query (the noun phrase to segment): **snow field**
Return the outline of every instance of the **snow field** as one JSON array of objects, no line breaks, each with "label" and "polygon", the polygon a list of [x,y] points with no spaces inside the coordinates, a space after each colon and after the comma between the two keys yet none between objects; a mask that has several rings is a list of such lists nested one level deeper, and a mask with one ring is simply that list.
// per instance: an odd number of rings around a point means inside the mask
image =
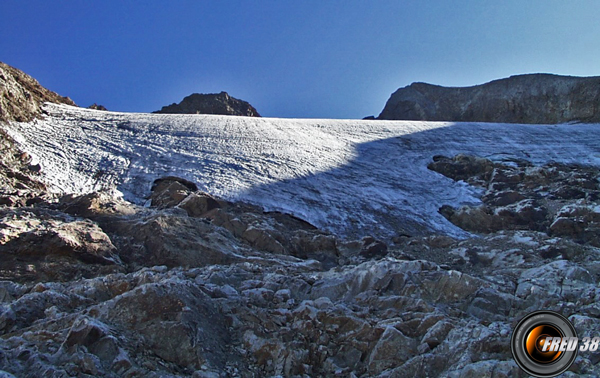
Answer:
[{"label": "snow field", "polygon": [[40,164],[50,190],[59,193],[86,193],[98,190],[119,190],[126,199],[143,205],[155,179],[169,174],[196,182],[201,190],[229,200],[241,200],[260,205],[267,211],[280,211],[293,214],[323,229],[348,237],[371,235],[386,239],[401,233],[424,234],[434,232],[463,237],[465,233],[448,222],[437,211],[443,204],[456,205],[478,203],[478,191],[462,182],[455,182],[426,168],[434,155],[453,156],[458,153],[466,153],[497,160],[524,159],[540,164],[552,161],[600,165],[600,125],[523,125],[472,123],[257,118],[208,115],[178,115],[105,112],[47,103],[43,108],[48,114],[44,119],[10,124],[9,133]]}]

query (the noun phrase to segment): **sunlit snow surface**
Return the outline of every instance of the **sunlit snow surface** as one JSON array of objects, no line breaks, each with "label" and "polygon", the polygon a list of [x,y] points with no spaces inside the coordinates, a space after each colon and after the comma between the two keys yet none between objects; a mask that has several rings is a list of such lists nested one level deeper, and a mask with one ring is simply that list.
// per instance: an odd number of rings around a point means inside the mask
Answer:
[{"label": "sunlit snow surface", "polygon": [[446,221],[438,212],[440,206],[478,203],[478,191],[462,182],[455,182],[427,169],[427,165],[436,154],[452,156],[458,153],[467,153],[499,160],[522,158],[538,163],[553,161],[600,165],[600,125],[519,125],[427,122],[252,118],[227,116],[146,114],[104,112],[48,103],[44,109],[49,115],[44,119],[25,124],[11,124],[10,134],[39,162],[51,190],[62,193],[83,193],[115,187],[129,200],[143,205],[155,178],[173,174],[196,182],[201,190],[229,200],[242,200],[263,206],[268,211],[281,211],[295,215],[319,227],[344,236],[358,237],[371,234],[387,239],[401,233],[418,234],[441,232],[464,237],[463,232]]}]

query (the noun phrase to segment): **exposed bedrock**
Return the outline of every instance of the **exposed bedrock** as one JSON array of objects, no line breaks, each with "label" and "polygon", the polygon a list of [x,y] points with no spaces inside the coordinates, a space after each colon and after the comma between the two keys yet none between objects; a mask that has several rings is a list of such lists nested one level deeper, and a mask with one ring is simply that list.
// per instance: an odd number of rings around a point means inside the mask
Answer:
[{"label": "exposed bedrock", "polygon": [[550,124],[572,122],[584,122],[595,123],[600,122],[600,77],[576,77],[545,74],[530,74],[514,76],[471,87],[445,87],[423,83],[414,83],[393,93],[378,118],[390,120],[412,120],[511,123]]}]

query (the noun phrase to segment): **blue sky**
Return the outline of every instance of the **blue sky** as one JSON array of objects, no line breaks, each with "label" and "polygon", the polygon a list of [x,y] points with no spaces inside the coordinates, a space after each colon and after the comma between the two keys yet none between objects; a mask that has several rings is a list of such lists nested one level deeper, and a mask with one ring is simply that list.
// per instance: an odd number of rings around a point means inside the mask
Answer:
[{"label": "blue sky", "polygon": [[600,76],[600,1],[482,1],[389,1],[383,0],[307,1],[153,1],[5,0],[0,3],[0,60],[32,75],[43,85],[63,95],[70,96],[79,106],[101,103],[111,110],[145,112],[157,110],[192,93],[211,93],[225,91],[254,105],[264,117],[357,118],[379,114],[392,91],[416,81],[452,86],[474,85],[515,74],[541,72],[580,76]]}]

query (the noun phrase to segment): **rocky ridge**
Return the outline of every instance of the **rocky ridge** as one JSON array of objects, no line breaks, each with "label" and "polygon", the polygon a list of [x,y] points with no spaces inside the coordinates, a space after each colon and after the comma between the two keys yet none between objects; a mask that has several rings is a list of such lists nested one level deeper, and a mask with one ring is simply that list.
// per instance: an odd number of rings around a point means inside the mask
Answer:
[{"label": "rocky ridge", "polygon": [[514,76],[471,87],[445,87],[423,83],[414,83],[393,93],[378,118],[390,120],[423,120],[436,121],[552,124],[574,122],[600,123],[600,77],[578,77],[543,74],[527,74]]},{"label": "rocky ridge", "polygon": [[[4,63],[0,62],[0,124],[8,122],[26,122],[42,115],[43,111],[41,105],[45,102],[50,102],[75,105],[72,100],[67,97],[63,97],[41,86],[35,79],[21,71]],[[31,164],[31,156],[27,153],[17,149],[13,140],[2,127],[0,133],[0,204],[11,206],[20,206],[34,203],[46,195],[45,186],[40,180],[40,166],[36,164]]]},{"label": "rocky ridge", "polygon": [[186,97],[178,104],[174,103],[170,105],[162,107],[162,109],[153,113],[180,114],[210,114],[261,117],[256,109],[246,101],[240,100],[230,96],[227,92],[221,92],[217,94],[201,94],[195,93]]},{"label": "rocky ridge", "polygon": [[[420,237],[399,236],[389,246],[369,236],[359,240],[343,240],[294,217],[279,213],[265,213],[261,208],[246,203],[225,201],[198,190],[198,183],[172,176],[157,176],[144,206],[134,205],[107,191],[51,197],[40,186],[30,202],[27,191],[12,194],[18,200],[0,205],[0,376],[215,377],[311,376],[384,377],[525,377],[512,359],[509,342],[513,327],[523,315],[538,309],[556,310],[569,317],[580,336],[596,336],[600,330],[599,253],[595,240],[584,231],[595,229],[599,170],[592,167],[559,165],[535,166],[525,161],[501,162],[461,154],[454,157],[437,156],[428,168],[481,189],[484,212],[443,207],[439,210],[453,222],[479,235],[460,240],[438,233]],[[565,377],[600,375],[600,352],[581,353]],[[583,233],[556,233],[551,224],[562,218],[582,225]],[[473,228],[484,213],[490,218],[487,228]],[[7,142],[12,154],[23,153]],[[14,182],[27,184],[27,180],[13,176]],[[537,209],[545,209],[544,216],[537,216]],[[43,171],[34,176],[43,182]]]},{"label": "rocky ridge", "polygon": [[41,106],[44,102],[60,103],[70,105],[75,105],[73,101],[67,97],[63,97],[41,86],[35,79],[21,71],[4,63],[0,62],[0,122],[7,122],[11,121],[26,122],[31,120],[42,113]]}]

